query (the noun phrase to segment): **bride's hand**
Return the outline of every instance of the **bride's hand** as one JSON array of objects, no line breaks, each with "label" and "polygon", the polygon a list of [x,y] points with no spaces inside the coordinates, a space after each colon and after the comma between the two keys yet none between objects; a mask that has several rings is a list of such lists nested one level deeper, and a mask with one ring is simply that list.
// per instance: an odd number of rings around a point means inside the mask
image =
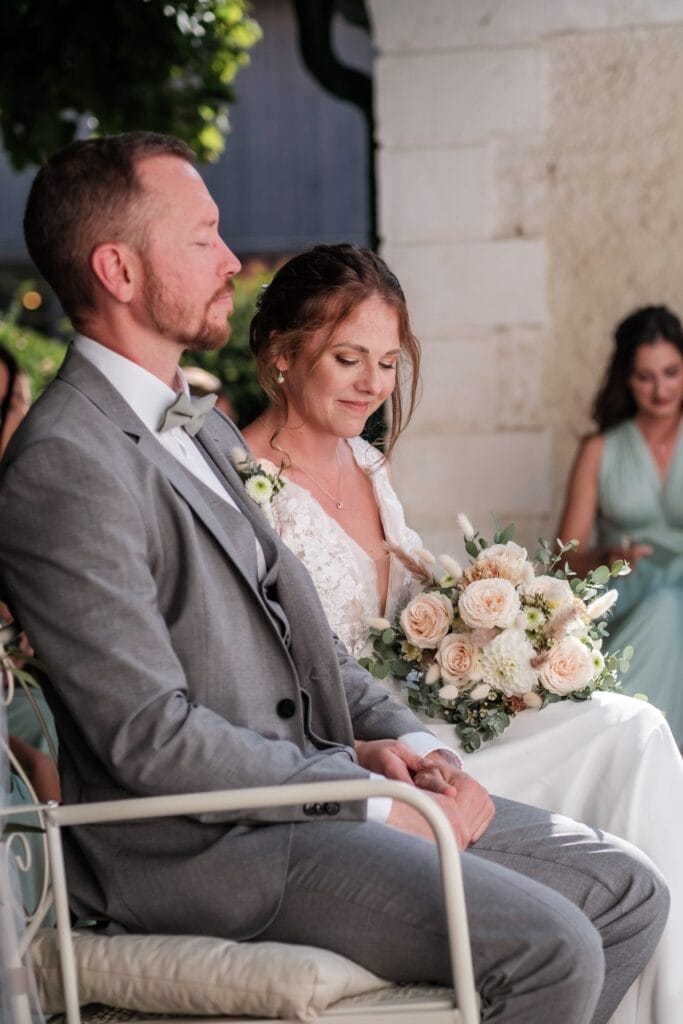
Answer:
[{"label": "bride's hand", "polygon": [[396,740],[390,739],[368,741],[356,740],[355,745],[356,754],[360,765],[370,771],[383,775],[388,778],[413,784],[413,773],[423,767],[424,759],[415,753],[405,745]]}]

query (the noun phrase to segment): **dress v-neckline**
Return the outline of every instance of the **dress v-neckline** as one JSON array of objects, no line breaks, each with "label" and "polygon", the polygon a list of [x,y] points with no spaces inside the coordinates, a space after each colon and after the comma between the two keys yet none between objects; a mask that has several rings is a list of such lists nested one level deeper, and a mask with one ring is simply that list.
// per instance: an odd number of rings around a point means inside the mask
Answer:
[{"label": "dress v-neckline", "polygon": [[631,427],[645,456],[646,461],[657,483],[659,496],[664,497],[669,489],[676,464],[676,457],[680,446],[683,441],[683,420],[679,425],[677,436],[672,451],[666,476],[662,477],[658,465],[645,436],[635,420],[631,419]]},{"label": "dress v-neckline", "polygon": [[[371,578],[373,591],[376,595],[377,605],[381,615],[385,615],[392,590],[392,577],[395,571],[393,561],[390,557],[389,572],[387,583],[387,592],[383,600],[378,591],[378,575],[376,566],[374,561],[368,553],[343,527],[338,521],[323,509],[321,505],[309,490],[287,477],[287,485],[297,488],[313,502],[320,507],[335,529],[340,532],[358,554],[366,565]],[[373,497],[378,510],[385,543],[388,539],[387,524],[381,502],[377,491],[376,482],[377,473],[381,472],[381,468],[374,473],[367,474],[371,485]],[[350,449],[356,465],[363,471],[368,468],[361,459],[361,446],[354,445],[355,439],[343,439]]]}]

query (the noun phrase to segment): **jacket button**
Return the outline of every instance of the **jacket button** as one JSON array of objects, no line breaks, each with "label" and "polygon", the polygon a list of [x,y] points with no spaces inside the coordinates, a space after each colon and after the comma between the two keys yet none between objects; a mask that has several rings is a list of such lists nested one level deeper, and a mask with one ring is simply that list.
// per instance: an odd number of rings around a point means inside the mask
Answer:
[{"label": "jacket button", "polygon": [[340,812],[340,807],[339,803],[333,802],[329,803],[324,803],[324,811],[329,815],[336,815]]},{"label": "jacket button", "polygon": [[303,807],[303,813],[308,816],[312,816],[316,814],[315,806],[317,805],[311,804],[305,804]]},{"label": "jacket button", "polygon": [[280,700],[276,706],[277,715],[284,719],[288,719],[294,716],[296,711],[296,706],[293,700],[285,698]]}]

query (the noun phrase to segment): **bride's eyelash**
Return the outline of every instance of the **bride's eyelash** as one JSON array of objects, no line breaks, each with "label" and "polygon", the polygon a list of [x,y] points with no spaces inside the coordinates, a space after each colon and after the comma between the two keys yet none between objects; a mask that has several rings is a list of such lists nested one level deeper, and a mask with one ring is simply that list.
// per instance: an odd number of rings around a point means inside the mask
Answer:
[{"label": "bride's eyelash", "polygon": [[[357,365],[360,360],[354,359],[350,359],[340,355],[336,355],[337,362],[343,366],[350,367]],[[396,370],[396,363],[387,364],[383,363],[379,363],[381,368],[387,370]]]}]

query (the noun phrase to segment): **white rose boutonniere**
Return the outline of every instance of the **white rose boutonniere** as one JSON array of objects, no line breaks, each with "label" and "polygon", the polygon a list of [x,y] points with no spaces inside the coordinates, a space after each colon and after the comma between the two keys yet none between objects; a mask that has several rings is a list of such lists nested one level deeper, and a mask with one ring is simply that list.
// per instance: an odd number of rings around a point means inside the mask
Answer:
[{"label": "white rose boutonniere", "polygon": [[259,460],[255,459],[242,448],[236,446],[231,453],[231,457],[236,469],[244,483],[245,490],[250,499],[259,506],[270,526],[274,527],[274,521],[271,505],[276,496],[285,485],[281,472],[273,463],[265,459]]}]

